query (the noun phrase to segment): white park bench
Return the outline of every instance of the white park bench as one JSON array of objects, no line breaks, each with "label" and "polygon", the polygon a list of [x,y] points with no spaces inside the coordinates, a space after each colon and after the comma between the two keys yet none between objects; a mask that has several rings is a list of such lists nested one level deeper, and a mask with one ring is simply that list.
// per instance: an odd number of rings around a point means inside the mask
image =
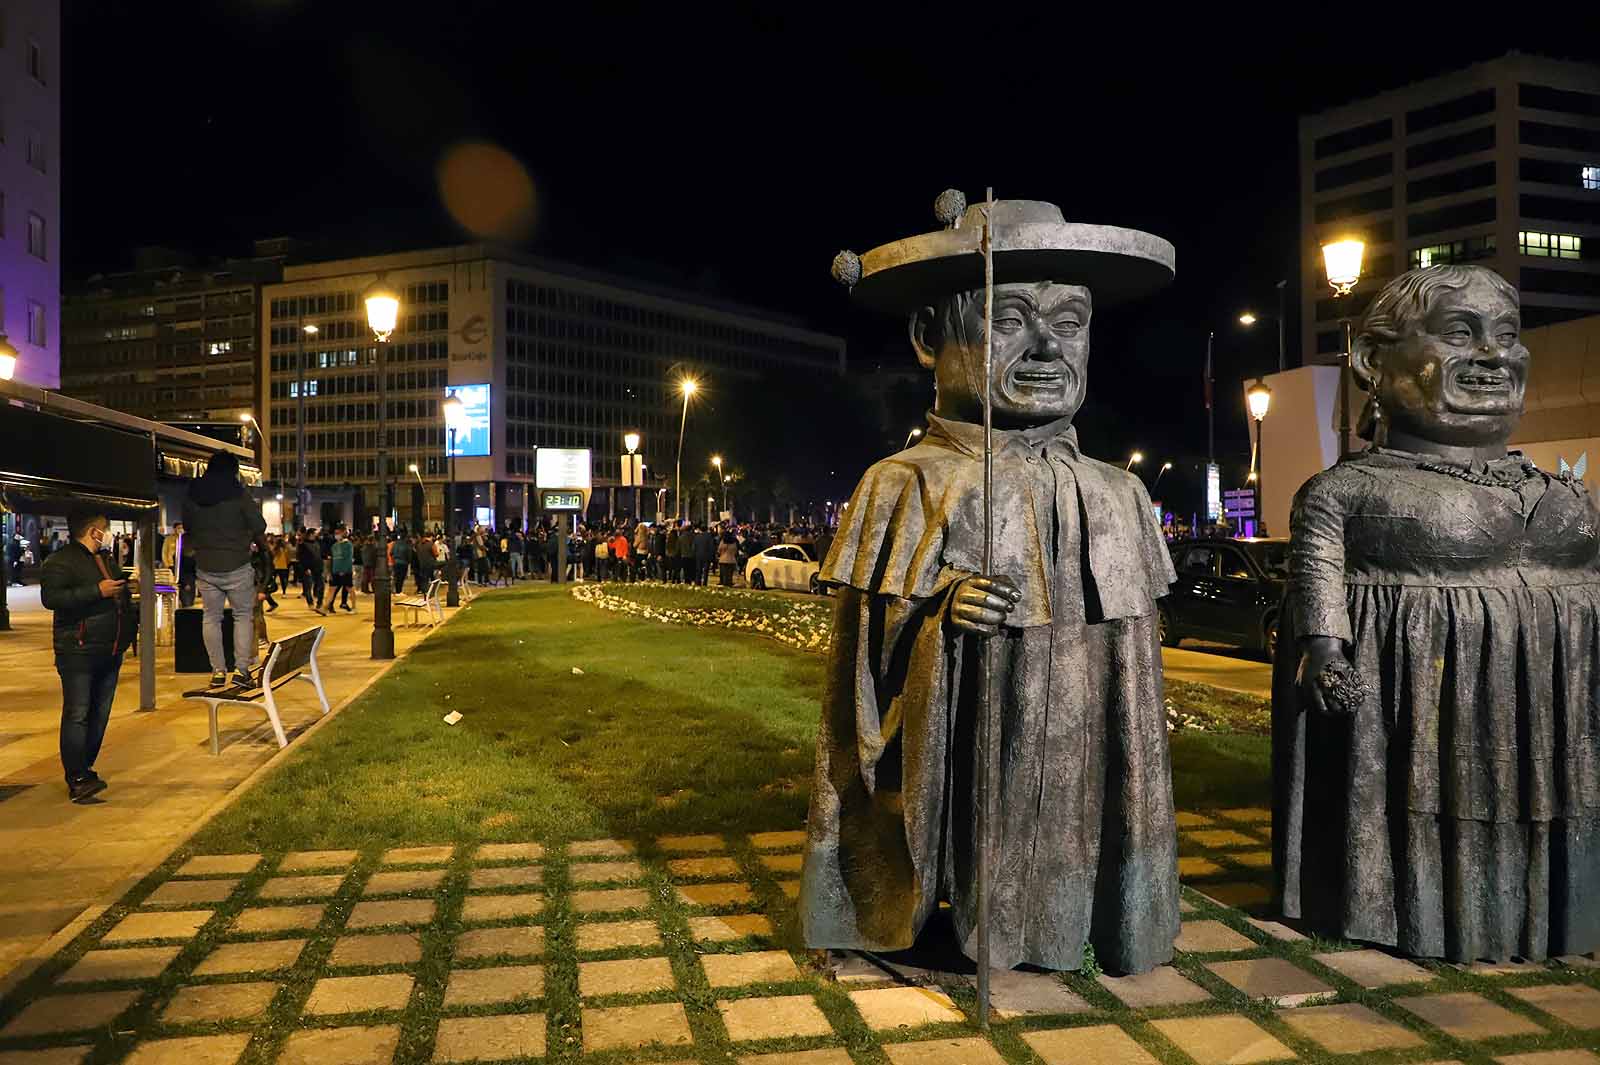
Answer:
[{"label": "white park bench", "polygon": [[252,687],[209,688],[185,692],[183,698],[206,702],[209,709],[210,743],[212,755],[219,755],[219,709],[223,704],[253,706],[262,709],[270,721],[280,748],[286,747],[288,742],[276,704],[275,692],[295,679],[309,682],[316,691],[324,716],[331,711],[320,674],[317,656],[326,628],[318,626],[272,642],[268,648],[258,683]]},{"label": "white park bench", "polygon": [[435,576],[430,579],[424,595],[400,598],[393,601],[394,606],[411,611],[411,625],[418,626],[418,615],[425,610],[430,627],[443,623],[443,608],[439,601],[438,594],[443,583],[442,578]]}]

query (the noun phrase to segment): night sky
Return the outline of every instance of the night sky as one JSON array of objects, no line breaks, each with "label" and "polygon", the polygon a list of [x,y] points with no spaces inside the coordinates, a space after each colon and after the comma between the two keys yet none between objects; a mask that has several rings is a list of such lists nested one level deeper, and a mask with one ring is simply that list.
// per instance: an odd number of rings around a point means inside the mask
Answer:
[{"label": "night sky", "polygon": [[563,15],[546,3],[353,3],[307,0],[134,4],[67,2],[63,23],[63,268],[68,279],[130,267],[133,246],[158,243],[216,255],[248,255],[251,238],[284,235],[315,239],[337,255],[396,250],[471,239],[443,206],[435,171],[447,150],[466,140],[500,146],[527,167],[535,195],[532,225],[520,245],[538,254],[707,292],[793,315],[849,338],[853,368],[911,359],[900,324],[854,310],[827,272],[833,254],[936,228],[930,204],[945,186],[1060,203],[1069,219],[1147,228],[1177,245],[1177,283],[1139,307],[1097,316],[1088,405],[1080,420],[1088,452],[1117,461],[1136,445],[1158,462],[1206,448],[1200,384],[1207,328],[1217,328],[1218,450],[1247,449],[1240,378],[1275,368],[1276,336],[1267,320],[1248,334],[1232,324],[1243,307],[1272,310],[1275,281],[1287,277],[1296,307],[1296,116],[1517,49],[1573,59],[1600,61],[1593,23],[1519,4],[1510,30],[1460,9],[1430,9],[1444,28],[1394,22],[1393,8],[1276,7],[1260,18],[1212,7],[1210,21],[1174,21],[1148,5],[1127,25],[1097,24],[1072,4],[1032,17],[1023,6],[864,16],[867,6],[767,5],[705,18],[676,3],[639,14],[617,5],[574,5]]}]

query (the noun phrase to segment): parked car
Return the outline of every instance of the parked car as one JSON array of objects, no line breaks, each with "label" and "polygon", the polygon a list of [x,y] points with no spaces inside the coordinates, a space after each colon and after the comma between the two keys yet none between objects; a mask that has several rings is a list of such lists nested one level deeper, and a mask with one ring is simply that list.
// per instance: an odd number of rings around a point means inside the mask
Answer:
[{"label": "parked car", "polygon": [[1264,653],[1269,660],[1276,654],[1279,615],[1287,574],[1288,540],[1272,538],[1238,539],[1217,538],[1177,542],[1171,548],[1177,579],[1169,595],[1159,602],[1158,628],[1163,646],[1177,647],[1185,637],[1246,647]]},{"label": "parked car", "polygon": [[766,588],[788,589],[820,594],[822,590],[819,578],[820,563],[811,556],[804,544],[781,544],[771,546],[751,557],[746,564],[745,573],[746,582],[750,588],[759,590]]}]

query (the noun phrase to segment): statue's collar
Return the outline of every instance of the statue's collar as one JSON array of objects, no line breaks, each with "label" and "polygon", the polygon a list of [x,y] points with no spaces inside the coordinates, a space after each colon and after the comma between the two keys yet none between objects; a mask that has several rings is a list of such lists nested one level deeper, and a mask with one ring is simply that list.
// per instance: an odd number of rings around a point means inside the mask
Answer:
[{"label": "statue's collar", "polygon": [[[1053,442],[1064,446],[1073,459],[1079,457],[1078,439],[1071,417],[1064,417],[1047,423],[1021,430],[1006,430],[995,428],[993,434],[996,452],[1018,444],[1030,451],[1036,452]],[[958,450],[975,457],[981,457],[984,449],[984,433],[982,425],[944,418],[930,412],[927,416],[930,438],[937,437],[945,440]]]}]

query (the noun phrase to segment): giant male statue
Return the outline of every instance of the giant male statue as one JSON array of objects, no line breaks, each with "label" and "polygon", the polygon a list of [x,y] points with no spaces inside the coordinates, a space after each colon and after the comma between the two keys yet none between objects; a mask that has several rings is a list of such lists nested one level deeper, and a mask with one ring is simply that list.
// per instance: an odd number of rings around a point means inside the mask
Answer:
[{"label": "giant male statue", "polygon": [[801,901],[803,934],[810,947],[888,950],[907,948],[942,901],[948,901],[964,952],[975,957],[976,678],[984,641],[992,638],[1000,725],[999,823],[994,829],[991,955],[995,967],[1079,968],[1087,942],[1111,972],[1142,972],[1170,959],[1179,922],[1175,830],[1154,602],[1175,578],[1142,481],[1081,454],[1072,422],[1086,395],[1091,317],[1098,306],[1151,292],[1172,277],[1173,248],[1159,238],[1126,229],[1066,223],[1055,205],[1003,200],[993,204],[994,566],[983,574],[983,258],[977,253],[982,209],[947,191],[935,207],[948,228],[836,260],[835,271],[867,307],[906,315],[917,359],[935,376],[936,400],[920,443],[869,468],[846,509],[821,575],[838,589],[836,628],[821,720]]}]

